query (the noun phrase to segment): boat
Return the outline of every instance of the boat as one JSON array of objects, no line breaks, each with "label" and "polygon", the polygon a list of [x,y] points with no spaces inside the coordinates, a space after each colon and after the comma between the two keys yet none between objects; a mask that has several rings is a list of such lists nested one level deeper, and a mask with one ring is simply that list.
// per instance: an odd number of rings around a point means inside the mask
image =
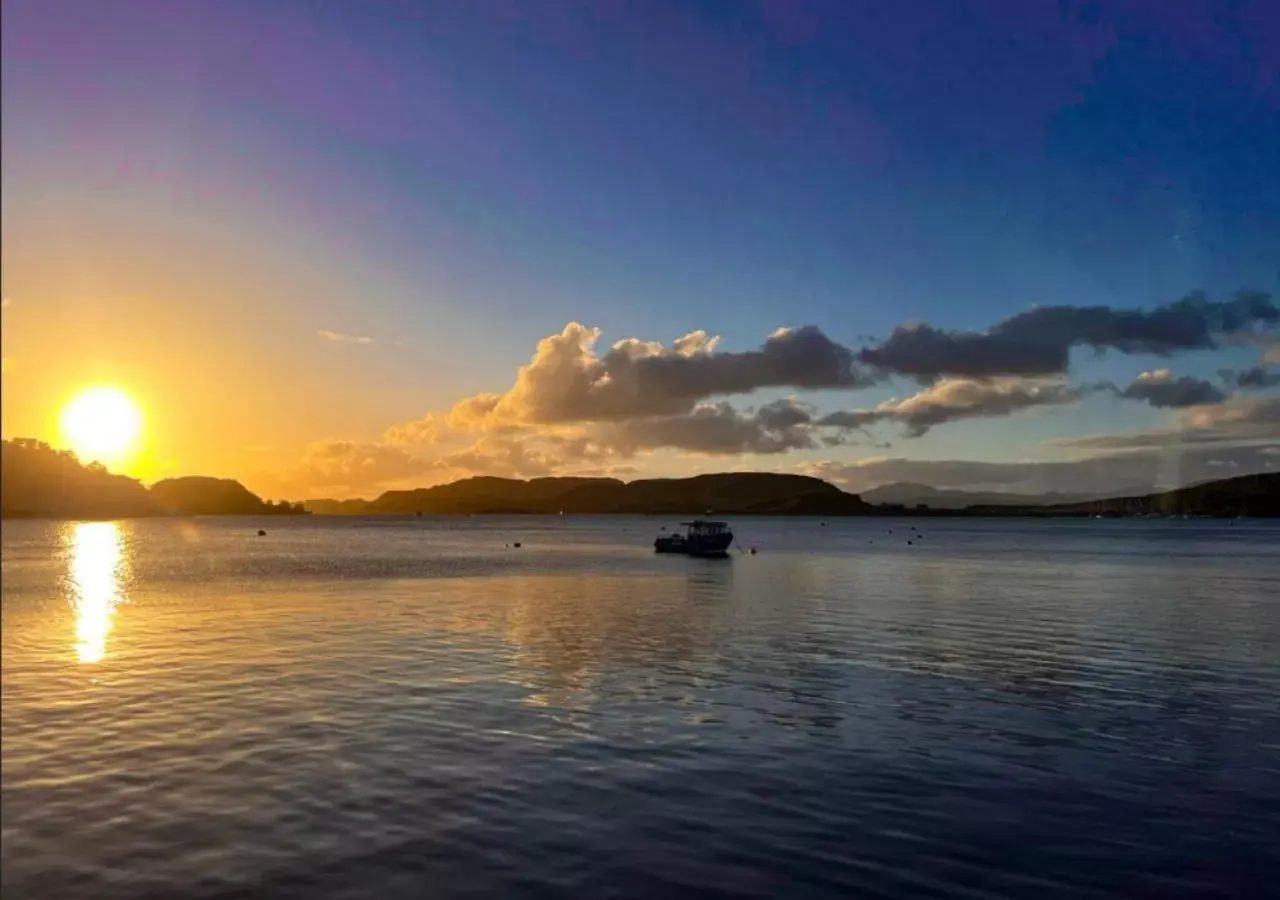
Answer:
[{"label": "boat", "polygon": [[677,553],[702,558],[722,558],[728,556],[728,549],[735,538],[727,523],[700,519],[690,522],[680,523],[687,529],[685,534],[660,535],[655,541],[655,553]]}]

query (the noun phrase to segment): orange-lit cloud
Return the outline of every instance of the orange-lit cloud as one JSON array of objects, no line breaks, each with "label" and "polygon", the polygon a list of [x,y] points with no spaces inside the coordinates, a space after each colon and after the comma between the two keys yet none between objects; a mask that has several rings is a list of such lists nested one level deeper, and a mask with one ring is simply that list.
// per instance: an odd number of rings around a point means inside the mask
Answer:
[{"label": "orange-lit cloud", "polygon": [[323,329],[317,331],[318,336],[327,341],[338,343],[343,343],[361,345],[372,345],[377,342],[373,337],[349,334]]}]

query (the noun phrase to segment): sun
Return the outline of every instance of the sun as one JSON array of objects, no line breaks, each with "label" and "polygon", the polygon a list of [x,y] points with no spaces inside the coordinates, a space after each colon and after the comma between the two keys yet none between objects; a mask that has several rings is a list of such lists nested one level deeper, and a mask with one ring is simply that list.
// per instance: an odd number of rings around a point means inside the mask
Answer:
[{"label": "sun", "polygon": [[136,448],[142,429],[142,414],[138,405],[124,392],[116,387],[103,385],[86,388],[75,395],[63,409],[60,418],[60,425],[63,438],[72,451],[85,462],[95,461],[108,465],[125,462]]}]

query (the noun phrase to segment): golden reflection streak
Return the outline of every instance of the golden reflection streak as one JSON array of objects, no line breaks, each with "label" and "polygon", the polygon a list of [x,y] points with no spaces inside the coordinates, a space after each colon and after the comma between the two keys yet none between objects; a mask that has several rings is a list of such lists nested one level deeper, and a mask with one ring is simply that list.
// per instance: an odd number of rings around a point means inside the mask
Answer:
[{"label": "golden reflection streak", "polygon": [[106,654],[106,638],[112,627],[115,608],[121,601],[122,570],[126,562],[119,526],[111,521],[73,524],[65,535],[69,553],[70,600],[75,616],[75,649],[79,662],[88,664],[99,662]]}]

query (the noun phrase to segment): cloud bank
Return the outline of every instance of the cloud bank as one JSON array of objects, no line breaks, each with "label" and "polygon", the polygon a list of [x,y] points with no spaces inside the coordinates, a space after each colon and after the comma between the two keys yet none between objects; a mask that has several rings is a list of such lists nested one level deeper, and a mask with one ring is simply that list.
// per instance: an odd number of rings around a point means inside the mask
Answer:
[{"label": "cloud bank", "polygon": [[944,376],[983,378],[1011,375],[1032,376],[1066,373],[1071,348],[1082,346],[1125,353],[1165,356],[1181,351],[1217,348],[1222,337],[1273,325],[1280,320],[1280,311],[1268,295],[1257,292],[1242,292],[1229,301],[1211,301],[1197,294],[1171,304],[1147,310],[1104,307],[1051,306],[1035,308],[1006,319],[984,332],[946,331],[927,324],[900,325],[884,343],[861,350],[859,358],[865,365],[928,382]]},{"label": "cloud bank", "polygon": [[[887,447],[884,436],[913,440],[956,421],[999,418],[1071,406],[1098,392],[1180,414],[1177,426],[1134,434],[1086,436],[1049,449],[1099,457],[1143,451],[1252,445],[1275,436],[1274,397],[1231,397],[1232,390],[1263,392],[1280,381],[1267,366],[1280,346],[1271,333],[1280,316],[1269,295],[1245,292],[1218,302],[1196,295],[1148,310],[1075,305],[1033,308],[980,331],[951,331],[928,324],[899,325],[884,342],[866,338],[862,347],[840,343],[815,325],[777,329],[751,351],[724,351],[717,337],[702,329],[689,332],[667,344],[627,337],[599,350],[601,331],[574,321],[541,340],[506,391],[477,393],[410,421],[389,426],[377,442],[322,441],[310,447],[290,477],[296,482],[354,493],[474,475],[598,474],[633,469],[638,457],[661,451],[722,458],[719,468],[735,465],[728,456],[782,456],[852,445]],[[1239,372],[1223,370],[1220,384],[1158,368],[1141,374],[1126,387],[1068,379],[1072,348],[1169,357],[1176,353],[1271,342],[1258,365]],[[882,384],[898,376],[920,382],[917,392],[862,408],[820,412],[811,392],[854,392]],[[751,406],[735,399],[777,389],[810,392],[804,401],[795,396]],[[372,338],[320,330],[323,340],[372,345]],[[947,478],[945,466],[927,480],[938,485]]]},{"label": "cloud bank", "polygon": [[511,388],[501,395],[483,394],[461,400],[449,413],[452,422],[475,428],[515,424],[546,424],[611,421],[692,413],[700,402],[714,396],[748,394],[765,388],[822,389],[850,389],[871,385],[875,379],[856,367],[853,351],[827,337],[815,326],[777,330],[756,350],[744,352],[716,352],[718,339],[698,330],[682,336],[668,348],[658,342],[629,339],[616,342],[601,356],[594,351],[602,332],[571,321],[559,334],[541,339],[530,362],[521,367]]}]

